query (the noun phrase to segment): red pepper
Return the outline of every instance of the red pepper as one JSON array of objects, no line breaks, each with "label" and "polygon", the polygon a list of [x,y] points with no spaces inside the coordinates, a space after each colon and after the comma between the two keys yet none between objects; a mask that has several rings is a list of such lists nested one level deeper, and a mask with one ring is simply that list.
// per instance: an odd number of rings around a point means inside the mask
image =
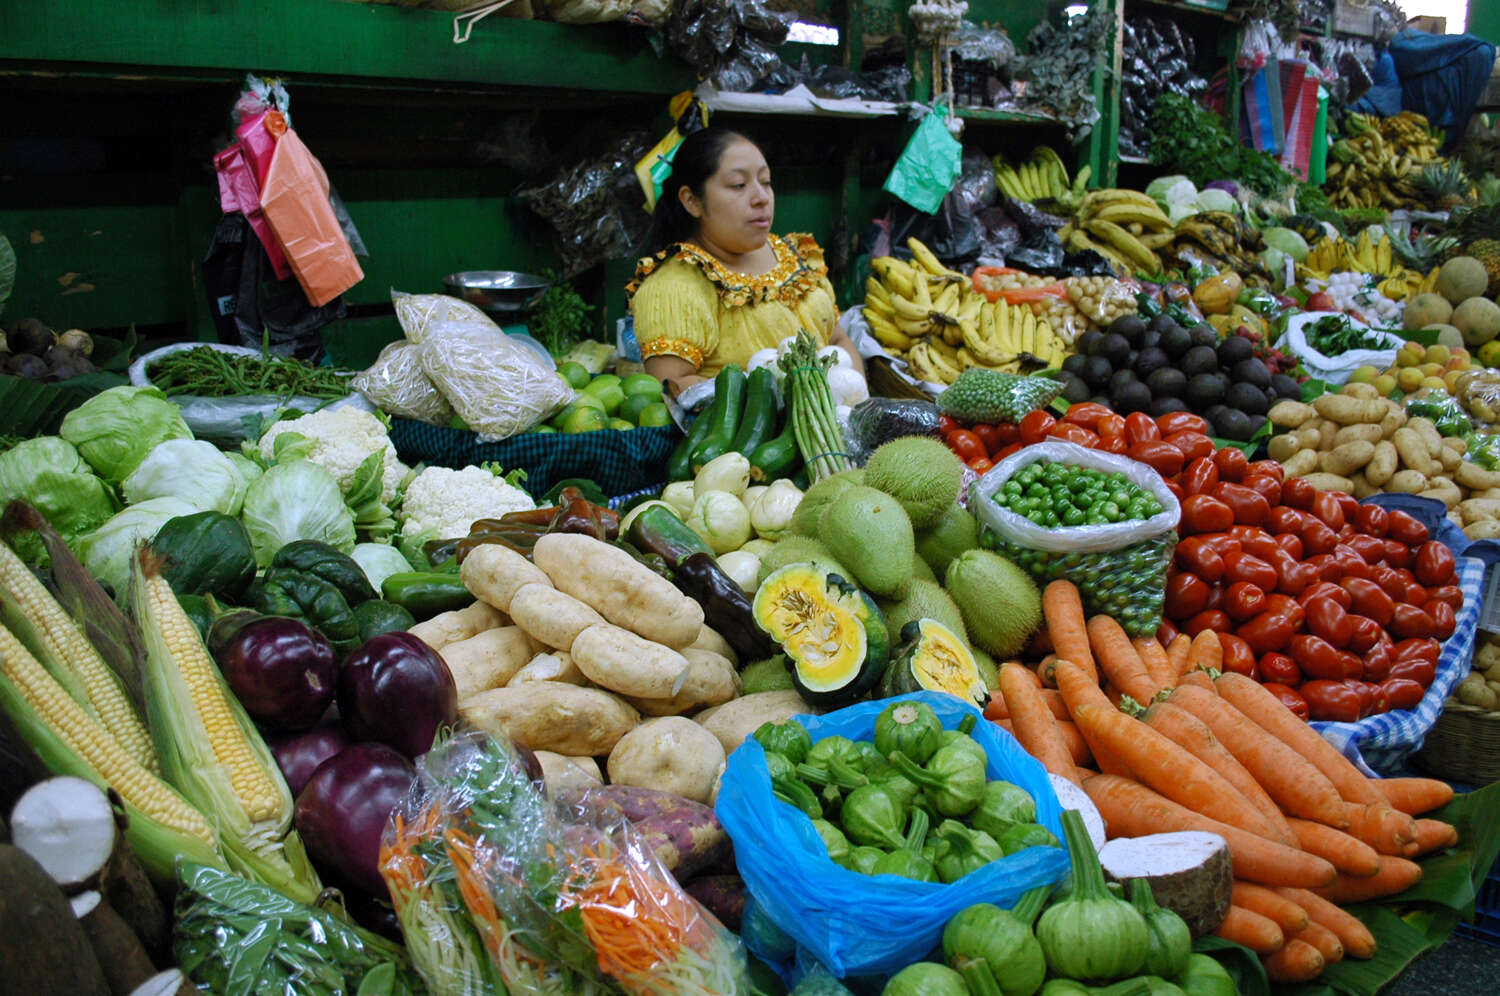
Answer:
[{"label": "red pepper", "polygon": [[1257,655],[1285,649],[1294,638],[1296,629],[1289,614],[1275,611],[1267,610],[1240,624],[1235,632],[1249,647]]},{"label": "red pepper", "polygon": [[1219,639],[1223,653],[1223,670],[1244,675],[1258,681],[1260,679],[1258,663],[1255,653],[1247,640],[1228,632],[1220,632]]},{"label": "red pepper", "polygon": [[1341,680],[1349,675],[1344,674],[1344,662],[1339,658],[1337,649],[1321,638],[1310,634],[1297,634],[1291,638],[1288,645],[1290,654],[1297,663],[1305,675],[1315,678],[1331,680]]},{"label": "red pepper", "polygon": [[1190,493],[1183,502],[1179,530],[1184,535],[1212,532],[1222,532],[1230,528],[1234,523],[1234,515],[1229,506],[1208,494]]},{"label": "red pepper", "polygon": [[1435,625],[1433,618],[1416,606],[1403,603],[1397,603],[1389,629],[1393,636],[1401,638],[1429,638],[1434,635]]},{"label": "red pepper", "polygon": [[1304,548],[1308,555],[1314,555],[1332,552],[1338,544],[1337,534],[1318,518],[1311,516],[1307,516],[1300,534],[1304,544]]},{"label": "red pepper", "polygon": [[1445,602],[1456,611],[1463,606],[1463,596],[1462,589],[1456,585],[1442,585],[1428,590],[1429,600]]},{"label": "red pepper", "polygon": [[1320,491],[1313,501],[1312,511],[1315,516],[1336,532],[1344,526],[1346,521],[1343,509],[1338,500],[1337,492],[1325,491]]},{"label": "red pepper", "polygon": [[1414,549],[1393,539],[1386,539],[1382,541],[1384,550],[1383,559],[1388,566],[1395,568],[1410,568],[1415,558]]},{"label": "red pepper", "polygon": [[1302,602],[1305,611],[1308,631],[1323,639],[1336,648],[1341,649],[1348,645],[1353,634],[1354,625],[1344,607],[1331,596],[1323,595]]},{"label": "red pepper", "polygon": [[1202,416],[1189,412],[1184,411],[1167,413],[1157,418],[1157,425],[1164,439],[1180,432],[1194,432],[1207,435],[1210,426]]},{"label": "red pepper", "polygon": [[1413,569],[1418,581],[1425,585],[1434,586],[1451,584],[1454,578],[1455,564],[1453,553],[1447,545],[1439,541],[1429,540],[1417,549],[1415,565]]},{"label": "red pepper", "polygon": [[1260,657],[1259,666],[1262,679],[1267,682],[1278,682],[1288,685],[1294,685],[1301,681],[1301,672],[1290,656],[1279,652],[1269,652]]},{"label": "red pepper", "polygon": [[1343,669],[1346,678],[1364,678],[1364,666],[1362,658],[1351,651],[1345,650],[1338,650],[1338,657]]},{"label": "red pepper", "polygon": [[1301,562],[1304,558],[1304,545],[1300,536],[1293,533],[1283,533],[1275,536],[1275,541],[1278,546],[1296,560]]},{"label": "red pepper", "polygon": [[1243,479],[1248,469],[1248,459],[1242,450],[1232,447],[1225,447],[1220,449],[1215,453],[1214,458],[1219,467],[1221,480],[1237,483]]},{"label": "red pepper", "polygon": [[1430,540],[1430,535],[1426,526],[1409,514],[1400,510],[1391,510],[1389,514],[1389,523],[1388,536],[1409,546],[1418,547]]},{"label": "red pepper", "polygon": [[1096,402],[1078,402],[1069,406],[1062,420],[1093,430],[1101,418],[1115,414],[1106,406]]},{"label": "red pepper", "polygon": [[1296,477],[1283,481],[1282,503],[1300,510],[1310,510],[1318,490],[1304,478]]},{"label": "red pepper", "polygon": [[1353,534],[1344,544],[1356,552],[1365,563],[1374,564],[1382,562],[1385,554],[1385,542],[1376,538],[1360,534]]},{"label": "red pepper", "polygon": [[1316,567],[1320,573],[1320,578],[1325,581],[1336,583],[1344,576],[1344,567],[1333,555],[1326,553],[1304,558],[1305,562]]},{"label": "red pepper", "polygon": [[1173,622],[1167,619],[1163,619],[1162,624],[1159,628],[1156,634],[1157,641],[1165,647],[1174,641],[1179,634],[1177,627]]},{"label": "red pepper", "polygon": [[1356,516],[1356,526],[1361,533],[1378,538],[1384,538],[1389,527],[1389,515],[1387,510],[1378,505],[1361,504]]},{"label": "red pepper", "polygon": [[1273,507],[1266,519],[1265,528],[1274,534],[1295,533],[1300,533],[1305,521],[1305,514],[1284,504]]},{"label": "red pepper", "polygon": [[1031,445],[1042,442],[1056,423],[1056,419],[1044,409],[1036,409],[1026,414],[1020,421],[1020,442],[1024,445]]},{"label": "red pepper", "polygon": [[1275,695],[1280,702],[1290,711],[1304,721],[1310,719],[1310,711],[1307,701],[1299,692],[1285,684],[1274,682],[1267,682],[1262,686],[1268,691]]},{"label": "red pepper", "polygon": [[1175,554],[1178,565],[1210,583],[1218,582],[1224,576],[1225,566],[1222,556],[1209,544],[1204,536],[1195,536],[1184,539],[1177,544]]},{"label": "red pepper", "polygon": [[1431,685],[1436,675],[1436,666],[1433,662],[1419,658],[1409,658],[1392,661],[1386,672],[1385,681],[1394,678],[1406,678],[1415,681],[1425,688]]},{"label": "red pepper", "polygon": [[1057,423],[1048,430],[1048,436],[1091,449],[1096,448],[1100,442],[1100,437],[1091,431],[1069,423]]},{"label": "red pepper", "polygon": [[1379,642],[1384,631],[1374,620],[1362,615],[1351,614],[1347,617],[1351,620],[1351,634],[1348,644],[1349,648],[1358,653],[1366,653]]},{"label": "red pepper", "polygon": [[1306,681],[1297,689],[1308,704],[1310,719],[1318,721],[1347,722],[1357,722],[1361,717],[1362,703],[1359,691],[1340,680],[1320,680]]},{"label": "red pepper", "polygon": [[1168,443],[1160,440],[1141,440],[1131,444],[1126,452],[1129,457],[1149,466],[1164,478],[1172,478],[1181,472],[1185,459],[1182,451]]},{"label": "red pepper", "polygon": [[[1100,451],[1123,456],[1127,454],[1128,445],[1122,435],[1101,439],[1095,448]],[[1172,481],[1167,483],[1171,485]]]},{"label": "red pepper", "polygon": [[1208,602],[1211,587],[1195,574],[1184,572],[1172,575],[1168,580],[1166,586],[1164,610],[1168,617],[1174,619],[1186,619],[1204,610]]},{"label": "red pepper", "polygon": [[1392,648],[1393,659],[1401,660],[1414,658],[1426,660],[1435,666],[1440,657],[1441,646],[1437,640],[1432,638],[1411,638],[1395,643]]},{"label": "red pepper", "polygon": [[1431,600],[1424,606],[1423,610],[1433,621],[1433,637],[1439,640],[1446,640],[1451,636],[1456,628],[1456,614],[1454,609],[1445,602]]},{"label": "red pepper", "polygon": [[1231,629],[1232,621],[1222,610],[1204,610],[1185,621],[1182,626],[1182,631],[1194,636],[1205,630],[1213,630],[1221,634]]},{"label": "red pepper", "polygon": [[1342,608],[1348,610],[1351,605],[1351,596],[1348,591],[1335,583],[1320,581],[1306,589],[1297,599],[1300,605],[1305,606],[1308,600],[1317,597],[1328,597],[1339,603]]},{"label": "red pepper", "polygon": [[1275,568],[1265,561],[1242,551],[1229,554],[1224,557],[1224,578],[1231,584],[1237,581],[1246,581],[1256,585],[1264,590],[1273,590],[1277,587],[1278,577]]},{"label": "red pepper", "polygon": [[[1270,504],[1263,495],[1240,484],[1222,481],[1214,490],[1213,496],[1226,503],[1233,510],[1236,522],[1243,525],[1260,526],[1266,519],[1270,512]],[[1225,471],[1221,465],[1221,479]]]},{"label": "red pepper", "polygon": [[1185,469],[1182,475],[1181,484],[1185,492],[1190,495],[1211,493],[1219,482],[1218,469],[1211,457],[1201,457],[1193,460]]},{"label": "red pepper", "polygon": [[1126,422],[1125,418],[1115,413],[1111,412],[1099,418],[1092,426],[1083,426],[1099,435],[1101,440],[1117,438],[1126,441],[1127,447],[1129,440],[1125,437]]},{"label": "red pepper", "polygon": [[1161,441],[1163,435],[1154,419],[1143,412],[1136,412],[1127,416],[1125,422],[1125,436],[1128,443],[1133,444],[1144,441]]},{"label": "red pepper", "polygon": [[1426,690],[1418,681],[1405,678],[1389,678],[1381,683],[1381,691],[1391,710],[1412,710],[1425,698]]},{"label": "red pepper", "polygon": [[1165,437],[1165,441],[1182,452],[1185,458],[1190,461],[1205,458],[1212,458],[1215,451],[1214,443],[1207,435],[1193,431],[1174,433]]},{"label": "red pepper", "polygon": [[1266,474],[1250,472],[1243,481],[1244,486],[1258,493],[1265,498],[1269,506],[1274,509],[1280,505],[1282,488],[1281,481]]},{"label": "red pepper", "polygon": [[[1266,607],[1266,594],[1264,590],[1248,582],[1241,581],[1231,584],[1225,593],[1224,604],[1225,611],[1236,621],[1248,620],[1264,611]],[[1169,582],[1168,597],[1169,603],[1171,595]]]},{"label": "red pepper", "polygon": [[988,452],[976,432],[962,429],[955,431],[948,436],[947,441],[949,448],[965,463],[980,457],[988,457]]}]

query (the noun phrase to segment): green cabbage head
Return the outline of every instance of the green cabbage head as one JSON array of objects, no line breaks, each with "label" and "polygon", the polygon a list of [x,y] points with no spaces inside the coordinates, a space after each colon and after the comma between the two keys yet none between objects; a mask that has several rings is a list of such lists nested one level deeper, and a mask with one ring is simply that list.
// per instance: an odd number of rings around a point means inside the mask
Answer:
[{"label": "green cabbage head", "polygon": [[96,473],[112,486],[118,486],[160,442],[170,439],[193,437],[177,406],[157,388],[125,385],[107,389],[65,415],[58,435],[74,445]]}]

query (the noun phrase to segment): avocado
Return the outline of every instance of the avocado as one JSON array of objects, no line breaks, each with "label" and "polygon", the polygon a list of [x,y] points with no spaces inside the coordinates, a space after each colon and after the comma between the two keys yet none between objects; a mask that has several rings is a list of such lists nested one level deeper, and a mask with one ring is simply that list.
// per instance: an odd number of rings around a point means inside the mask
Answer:
[{"label": "avocado", "polygon": [[1148,329],[1141,336],[1137,347],[1143,350],[1153,347],[1159,346],[1162,334],[1154,329]]},{"label": "avocado", "polygon": [[1244,441],[1248,439],[1251,433],[1251,417],[1243,412],[1232,408],[1225,408],[1217,420],[1212,423],[1216,434],[1223,438],[1239,441]]},{"label": "avocado", "polygon": [[1185,390],[1188,380],[1187,376],[1180,370],[1171,366],[1164,366],[1152,372],[1144,381],[1152,392],[1153,396],[1158,398],[1167,397],[1180,397]]},{"label": "avocado", "polygon": [[1094,355],[1087,357],[1081,374],[1082,378],[1089,387],[1096,391],[1104,387],[1110,379],[1113,369],[1108,360],[1101,356]]},{"label": "avocado", "polygon": [[1097,355],[1103,356],[1110,362],[1111,366],[1116,368],[1128,365],[1128,359],[1130,348],[1128,341],[1121,335],[1113,333],[1106,335],[1100,344]]},{"label": "avocado", "polygon": [[1255,416],[1250,416],[1250,437],[1253,437],[1260,432],[1265,423],[1269,421],[1267,416],[1263,415],[1257,415]]},{"label": "avocado", "polygon": [[1192,410],[1203,410],[1224,400],[1224,394],[1222,386],[1214,375],[1209,373],[1197,373],[1189,378],[1183,397]]},{"label": "avocado", "polygon": [[1063,362],[1060,369],[1065,373],[1076,375],[1081,375],[1083,367],[1087,358],[1084,354],[1075,353],[1067,357]]},{"label": "avocado", "polygon": [[1201,374],[1207,374],[1217,371],[1218,363],[1214,350],[1206,346],[1194,346],[1185,353],[1181,358],[1178,365],[1181,370],[1190,377]]},{"label": "avocado", "polygon": [[1253,345],[1245,337],[1233,335],[1226,338],[1217,348],[1217,355],[1220,366],[1227,369],[1232,368],[1238,363],[1252,358],[1254,352]]},{"label": "avocado", "polygon": [[1149,347],[1141,349],[1132,367],[1138,377],[1144,380],[1157,370],[1169,367],[1170,362],[1164,352],[1158,347]]},{"label": "avocado", "polygon": [[1127,355],[1126,360],[1123,366],[1134,369],[1139,356],[1139,351],[1135,349],[1131,349]]},{"label": "avocado", "polygon": [[1142,335],[1148,331],[1148,324],[1137,314],[1126,314],[1117,318],[1108,326],[1108,332],[1122,335],[1134,345],[1139,346]]},{"label": "avocado", "polygon": [[1173,412],[1189,410],[1185,402],[1176,396],[1156,397],[1147,410],[1152,417],[1158,417]]},{"label": "avocado", "polygon": [[1105,337],[1104,333],[1094,329],[1090,329],[1079,335],[1075,342],[1075,348],[1077,352],[1086,356],[1097,355],[1099,346]]},{"label": "avocado", "polygon": [[1160,332],[1159,346],[1170,359],[1176,360],[1185,354],[1192,346],[1191,337],[1186,330],[1174,325],[1173,327],[1165,331]]},{"label": "avocado", "polygon": [[1091,390],[1088,384],[1077,375],[1065,372],[1060,377],[1064,386],[1060,396],[1071,404],[1086,401],[1090,396]]},{"label": "avocado", "polygon": [[1189,330],[1193,346],[1203,346],[1216,347],[1219,341],[1217,330],[1211,324],[1201,323]]},{"label": "avocado", "polygon": [[1272,375],[1270,385],[1279,399],[1301,400],[1301,389],[1295,379],[1283,372]]},{"label": "avocado", "polygon": [[1257,415],[1267,412],[1266,398],[1263,390],[1247,383],[1235,383],[1225,392],[1224,397],[1225,404],[1248,415]]},{"label": "avocado", "polygon": [[1149,388],[1138,380],[1132,379],[1111,392],[1111,407],[1120,414],[1128,414],[1146,410],[1150,405],[1152,400]]},{"label": "avocado", "polygon": [[1176,321],[1169,314],[1163,313],[1154,318],[1151,323],[1151,327],[1164,335],[1169,329],[1180,327]]},{"label": "avocado", "polygon": [[1130,383],[1135,382],[1137,378],[1133,371],[1127,368],[1116,370],[1111,376],[1108,382],[1107,387],[1108,392],[1112,395],[1120,388]]},{"label": "avocado", "polygon": [[1262,390],[1271,386],[1271,376],[1269,370],[1261,359],[1252,356],[1248,359],[1240,360],[1231,366],[1230,375],[1233,381],[1250,384]]}]

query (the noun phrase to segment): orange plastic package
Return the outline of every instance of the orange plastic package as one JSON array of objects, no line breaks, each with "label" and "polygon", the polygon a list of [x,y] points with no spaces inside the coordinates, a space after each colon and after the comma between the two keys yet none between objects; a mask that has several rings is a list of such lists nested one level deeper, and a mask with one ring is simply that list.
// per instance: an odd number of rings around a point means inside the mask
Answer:
[{"label": "orange plastic package", "polygon": [[328,180],[323,168],[290,127],[279,138],[261,190],[261,207],[311,305],[324,305],[361,281],[364,274],[330,204]]}]

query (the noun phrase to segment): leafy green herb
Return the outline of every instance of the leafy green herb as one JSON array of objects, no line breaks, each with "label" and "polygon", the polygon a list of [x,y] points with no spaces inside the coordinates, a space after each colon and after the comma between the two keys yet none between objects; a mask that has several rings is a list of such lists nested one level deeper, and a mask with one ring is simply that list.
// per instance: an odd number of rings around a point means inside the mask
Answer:
[{"label": "leafy green herb", "polygon": [[549,287],[526,309],[525,316],[529,332],[543,344],[554,358],[561,357],[587,330],[592,309],[571,285],[561,280],[554,271],[546,270],[544,274],[550,282]]},{"label": "leafy green herb", "polygon": [[1303,332],[1309,345],[1326,356],[1338,356],[1350,350],[1387,348],[1386,339],[1373,330],[1356,328],[1345,315],[1329,315],[1309,324]]},{"label": "leafy green herb", "polygon": [[1094,91],[1094,74],[1114,39],[1115,25],[1113,15],[1107,6],[1101,5],[1084,15],[1068,19],[1060,26],[1044,19],[1027,36],[1026,54],[1020,55],[1012,62],[1016,77],[1027,84],[1026,99],[1070,126],[1070,138],[1076,140],[1087,134],[1099,117]]}]

